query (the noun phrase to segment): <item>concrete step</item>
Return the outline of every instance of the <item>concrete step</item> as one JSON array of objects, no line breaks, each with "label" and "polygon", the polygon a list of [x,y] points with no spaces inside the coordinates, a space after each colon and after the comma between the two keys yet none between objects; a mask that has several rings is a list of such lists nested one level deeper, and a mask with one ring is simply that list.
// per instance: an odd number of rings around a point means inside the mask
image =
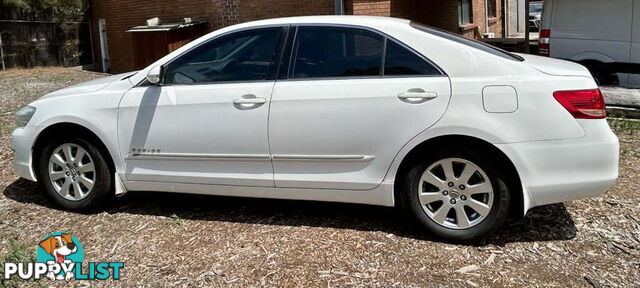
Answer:
[{"label": "concrete step", "polygon": [[611,106],[607,105],[607,115],[608,117],[619,118],[636,119],[640,119],[640,109],[624,107],[616,106]]},{"label": "concrete step", "polygon": [[604,86],[600,88],[604,95],[606,105],[608,114],[611,117],[619,117],[636,119],[640,119],[640,89],[631,89],[609,86]]},{"label": "concrete step", "polygon": [[609,105],[625,107],[640,108],[640,89],[631,89],[609,86],[604,86],[600,88],[603,93],[605,98],[605,102]]}]

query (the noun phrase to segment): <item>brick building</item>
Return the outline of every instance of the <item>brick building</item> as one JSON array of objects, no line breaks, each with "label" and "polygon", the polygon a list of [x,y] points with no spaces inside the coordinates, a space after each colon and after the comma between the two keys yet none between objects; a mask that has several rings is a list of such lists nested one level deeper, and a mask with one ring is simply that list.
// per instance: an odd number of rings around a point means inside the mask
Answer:
[{"label": "brick building", "polygon": [[408,19],[464,35],[470,38],[479,38],[486,33],[492,33],[496,37],[503,37],[503,8],[505,0],[314,0],[308,1],[290,0],[146,0],[91,0],[91,22],[93,34],[93,44],[97,62],[102,64],[112,72],[121,72],[135,70],[132,33],[128,31],[135,26],[144,25],[146,19],[157,17],[166,22],[178,21],[186,17],[197,17],[207,21],[205,30],[210,31],[226,26],[242,22],[268,18],[291,16],[341,14],[388,16]]}]

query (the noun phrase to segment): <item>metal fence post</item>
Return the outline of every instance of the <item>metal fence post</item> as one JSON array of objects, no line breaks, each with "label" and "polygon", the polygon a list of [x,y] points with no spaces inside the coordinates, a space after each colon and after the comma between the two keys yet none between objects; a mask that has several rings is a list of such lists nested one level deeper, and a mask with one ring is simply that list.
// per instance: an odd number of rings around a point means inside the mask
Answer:
[{"label": "metal fence post", "polygon": [[91,54],[92,64],[94,65],[96,64],[94,47],[93,36],[93,30],[92,23],[90,20],[88,24],[89,32],[89,36],[90,44],[91,50],[90,48]]},{"label": "metal fence post", "polygon": [[335,15],[344,15],[345,13],[344,4],[344,0],[335,0],[334,3],[334,9]]},{"label": "metal fence post", "polygon": [[528,54],[530,53],[530,28],[529,17],[530,9],[529,4],[530,6],[530,2],[529,0],[525,0],[525,30],[526,28],[525,35],[525,50],[524,52]]},{"label": "metal fence post", "polygon": [[0,31],[0,61],[2,64],[2,68],[3,72],[5,70],[5,66],[3,50],[2,38],[2,34]]}]

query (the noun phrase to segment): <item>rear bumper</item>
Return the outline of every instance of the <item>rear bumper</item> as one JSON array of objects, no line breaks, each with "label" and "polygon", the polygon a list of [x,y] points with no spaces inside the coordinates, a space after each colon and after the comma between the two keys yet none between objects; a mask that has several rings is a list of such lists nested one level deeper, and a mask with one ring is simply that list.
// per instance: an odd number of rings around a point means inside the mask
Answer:
[{"label": "rear bumper", "polygon": [[524,212],[533,207],[543,205],[600,196],[614,184],[618,176],[619,146],[618,139],[609,127],[606,120],[579,120],[586,133],[585,137],[577,139],[527,142],[495,145],[500,149],[512,160],[519,174],[523,186],[524,206]]}]

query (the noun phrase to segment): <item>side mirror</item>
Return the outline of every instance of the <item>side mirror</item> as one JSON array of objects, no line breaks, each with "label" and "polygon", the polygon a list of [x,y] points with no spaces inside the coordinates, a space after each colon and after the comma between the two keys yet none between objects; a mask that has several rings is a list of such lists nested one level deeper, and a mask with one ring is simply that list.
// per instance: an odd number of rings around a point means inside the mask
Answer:
[{"label": "side mirror", "polygon": [[155,85],[155,84],[159,84],[161,80],[161,74],[162,70],[161,66],[154,66],[154,67],[150,69],[146,77],[149,82]]}]

